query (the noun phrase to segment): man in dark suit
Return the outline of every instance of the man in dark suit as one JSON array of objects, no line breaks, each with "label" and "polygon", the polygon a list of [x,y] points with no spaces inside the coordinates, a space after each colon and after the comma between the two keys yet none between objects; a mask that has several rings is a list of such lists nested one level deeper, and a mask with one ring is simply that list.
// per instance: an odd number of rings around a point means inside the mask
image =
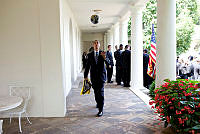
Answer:
[{"label": "man in dark suit", "polygon": [[131,65],[131,51],[129,50],[130,48],[130,46],[128,45],[125,46],[125,50],[126,51],[122,52],[122,61],[123,75],[123,79],[124,87],[130,87],[130,73],[131,69],[130,71]]},{"label": "man in dark suit", "polygon": [[107,61],[105,52],[102,52],[100,49],[99,51],[100,43],[100,42],[96,40],[93,42],[94,50],[88,54],[88,58],[84,74],[84,79],[87,80],[88,80],[88,74],[90,70],[90,76],[92,84],[93,89],[94,89],[95,98],[97,105],[97,109],[98,107],[99,111],[97,115],[99,117],[103,115],[104,97],[104,84],[106,80],[106,73],[105,62],[110,62],[108,61]]},{"label": "man in dark suit", "polygon": [[115,51],[114,55],[116,62],[116,79],[117,85],[121,85],[122,77],[122,70],[123,72],[122,67],[122,63],[121,56],[123,48],[123,46],[121,43],[120,46],[118,50],[116,51]]},{"label": "man in dark suit", "polygon": [[111,81],[113,73],[113,66],[114,66],[112,53],[111,50],[111,45],[108,45],[108,51],[106,53],[106,59],[107,57],[109,61],[109,65],[108,63],[106,67],[107,69],[107,82],[109,83],[113,83],[113,81]]},{"label": "man in dark suit", "polygon": [[143,52],[143,81],[144,85],[143,83],[144,87],[149,88],[151,77],[147,74],[149,59],[149,54],[146,52],[148,52],[147,49],[144,49]]}]

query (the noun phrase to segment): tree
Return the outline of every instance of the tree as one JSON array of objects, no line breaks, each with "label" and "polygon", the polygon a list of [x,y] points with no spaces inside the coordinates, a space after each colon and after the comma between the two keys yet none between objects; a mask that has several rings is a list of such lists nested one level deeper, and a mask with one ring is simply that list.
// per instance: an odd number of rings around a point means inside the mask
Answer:
[{"label": "tree", "polygon": [[[176,0],[176,7],[177,27],[176,31],[177,43],[176,41],[177,49],[177,55],[179,55],[184,52],[185,52],[189,49],[191,42],[191,37],[193,33],[194,29],[194,25],[200,23],[200,12],[199,14],[200,8],[198,8],[197,0]],[[149,1],[146,5],[146,7],[144,11],[143,12],[143,24],[144,42],[145,42],[144,46],[145,48],[149,48],[150,47],[151,33],[152,32],[151,29],[152,24],[154,24],[155,32],[156,34],[157,24],[157,1],[155,0],[149,0]],[[131,21],[129,21],[129,36],[131,32],[130,29]]]},{"label": "tree", "polygon": [[176,51],[177,55],[181,55],[180,54],[185,52],[190,48],[191,40],[192,42],[191,38],[194,31],[194,23],[192,17],[189,16],[189,12],[185,11],[183,12],[181,12],[177,18],[176,31],[176,38],[177,42],[176,40],[177,49]]},{"label": "tree", "polygon": [[145,46],[143,47],[148,48],[150,48],[150,43],[152,31],[152,24],[154,24],[154,29],[156,34],[157,24],[157,1],[155,0],[150,0],[146,5],[146,7],[143,12],[143,31]]}]

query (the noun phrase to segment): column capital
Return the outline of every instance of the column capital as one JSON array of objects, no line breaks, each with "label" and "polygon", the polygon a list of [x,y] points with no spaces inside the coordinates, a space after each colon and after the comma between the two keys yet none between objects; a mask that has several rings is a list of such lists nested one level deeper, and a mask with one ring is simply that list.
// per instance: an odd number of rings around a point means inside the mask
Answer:
[{"label": "column capital", "polygon": [[129,18],[122,18],[124,19],[120,19],[119,24],[120,26],[125,25],[127,25],[129,20]]},{"label": "column capital", "polygon": [[116,22],[118,23],[115,23],[113,27],[115,28],[120,25],[120,21]]},{"label": "column capital", "polygon": [[144,11],[145,6],[143,5],[138,5],[136,6],[130,5],[131,16],[138,14],[142,14],[143,9]]}]

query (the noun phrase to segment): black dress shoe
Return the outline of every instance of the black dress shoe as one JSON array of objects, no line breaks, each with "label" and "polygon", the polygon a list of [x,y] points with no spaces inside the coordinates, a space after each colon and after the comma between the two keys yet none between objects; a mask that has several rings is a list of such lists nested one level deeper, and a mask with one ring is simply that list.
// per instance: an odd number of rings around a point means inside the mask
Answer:
[{"label": "black dress shoe", "polygon": [[124,85],[124,87],[130,87],[130,85]]},{"label": "black dress shoe", "polygon": [[103,115],[103,111],[100,112],[100,110],[97,115],[97,117],[101,117]]}]

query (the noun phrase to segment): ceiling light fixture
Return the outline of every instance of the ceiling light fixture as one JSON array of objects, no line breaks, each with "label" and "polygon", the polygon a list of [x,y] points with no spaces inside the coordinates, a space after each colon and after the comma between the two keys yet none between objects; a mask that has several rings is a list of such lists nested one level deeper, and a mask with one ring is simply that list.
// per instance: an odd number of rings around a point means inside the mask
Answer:
[{"label": "ceiling light fixture", "polygon": [[98,24],[99,20],[99,16],[96,14],[98,14],[103,10],[98,9],[94,9],[96,10],[92,10],[96,13],[95,14],[91,16],[90,21],[94,24]]},{"label": "ceiling light fixture", "polygon": [[102,12],[102,10],[100,9],[94,9],[96,10],[92,10],[96,13]]}]

